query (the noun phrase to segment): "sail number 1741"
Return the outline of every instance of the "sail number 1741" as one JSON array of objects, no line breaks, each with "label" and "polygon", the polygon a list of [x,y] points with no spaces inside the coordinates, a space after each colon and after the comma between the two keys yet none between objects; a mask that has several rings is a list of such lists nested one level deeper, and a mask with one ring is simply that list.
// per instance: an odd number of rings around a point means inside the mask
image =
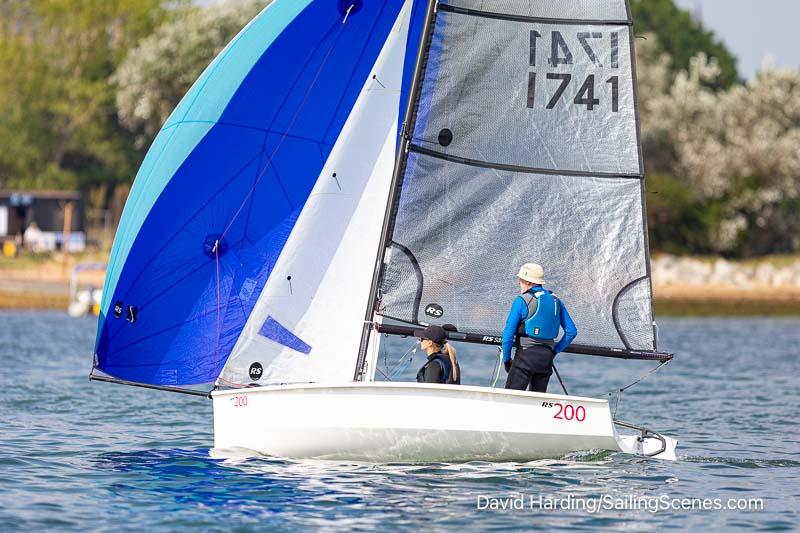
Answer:
[{"label": "sail number 1741", "polygon": [[[587,110],[593,111],[595,107],[600,105],[600,99],[595,97],[596,83],[594,75],[588,75],[573,98],[573,103],[577,105],[586,105]],[[562,97],[572,82],[572,75],[567,73],[547,73],[546,78],[554,88],[545,109],[553,109]],[[611,112],[619,112],[619,76],[612,76],[604,82],[610,85],[611,95]],[[527,107],[531,109],[535,107],[536,97],[537,72],[529,72]],[[558,82],[557,88],[550,80]]]},{"label": "sail number 1741", "polygon": [[[567,92],[573,81],[572,74],[557,71],[563,68],[573,68],[577,63],[588,69],[598,69],[609,68],[613,71],[620,68],[620,36],[618,32],[579,31],[573,34],[556,30],[550,31],[548,48],[547,37],[534,30],[530,32],[530,42],[527,50],[529,67],[541,69],[544,65],[544,58],[549,68],[557,72],[547,72],[545,81],[534,71],[528,72],[527,108],[533,109],[542,92],[546,93],[544,100],[546,110],[553,110],[565,94],[573,98],[572,103],[576,105],[585,105],[588,111],[592,111],[602,103],[595,93],[602,91],[602,84],[599,88],[594,74],[588,74],[584,80],[575,80],[574,89]],[[613,74],[604,81],[610,86],[611,100],[611,112],[619,112],[619,76]],[[538,56],[548,54],[545,58]]]}]

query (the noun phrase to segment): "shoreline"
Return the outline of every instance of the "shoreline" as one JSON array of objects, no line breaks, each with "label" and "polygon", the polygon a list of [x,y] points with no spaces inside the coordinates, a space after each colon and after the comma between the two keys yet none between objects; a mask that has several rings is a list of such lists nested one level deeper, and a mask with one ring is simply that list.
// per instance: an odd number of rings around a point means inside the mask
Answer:
[{"label": "shoreline", "polygon": [[[682,257],[662,255],[653,260],[653,287],[655,317],[750,316],[769,316],[800,317],[800,256],[777,257],[737,262],[729,262],[719,258]],[[64,257],[58,253],[48,257],[29,256],[10,259],[0,257],[0,310],[60,310],[66,312],[69,302],[69,290],[72,267],[79,262],[106,262],[106,252],[94,253]],[[105,272],[87,271],[81,274],[81,286],[103,287]]]},{"label": "shoreline", "polygon": [[[725,317],[748,316],[792,317],[800,317],[800,293],[796,294],[784,291],[780,294],[770,291],[763,295],[735,288],[723,290],[717,287],[692,286],[690,291],[670,291],[656,286],[654,292],[654,307],[656,318],[665,317],[697,317],[716,316]],[[0,291],[0,310],[44,310],[65,312],[69,303],[68,286],[64,284],[59,291],[50,283],[44,291],[32,290],[34,284],[29,282],[20,287],[21,290],[10,290],[6,287]]]}]

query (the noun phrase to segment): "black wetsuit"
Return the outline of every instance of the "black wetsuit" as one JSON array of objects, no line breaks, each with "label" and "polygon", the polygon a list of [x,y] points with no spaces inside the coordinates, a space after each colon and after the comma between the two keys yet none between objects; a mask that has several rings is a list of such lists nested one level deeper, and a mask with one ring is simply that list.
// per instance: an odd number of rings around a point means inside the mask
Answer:
[{"label": "black wetsuit", "polygon": [[505,388],[519,390],[530,390],[536,392],[546,392],[549,380],[552,373],[552,363],[556,353],[549,346],[533,344],[525,347],[517,347],[508,375]]},{"label": "black wetsuit", "polygon": [[419,370],[416,377],[418,382],[448,384],[460,384],[460,366],[456,363],[458,377],[454,380],[452,378],[452,371],[449,356],[446,352],[437,352],[428,356],[426,363]]}]

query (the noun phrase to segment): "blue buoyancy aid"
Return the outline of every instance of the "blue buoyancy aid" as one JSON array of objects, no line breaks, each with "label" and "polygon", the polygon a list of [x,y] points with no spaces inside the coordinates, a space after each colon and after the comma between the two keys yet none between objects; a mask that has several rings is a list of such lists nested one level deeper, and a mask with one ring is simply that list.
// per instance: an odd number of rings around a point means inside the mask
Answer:
[{"label": "blue buoyancy aid", "polygon": [[523,294],[522,297],[528,307],[528,315],[524,322],[524,334],[528,337],[539,340],[546,341],[552,341],[558,336],[560,327],[559,306],[560,303],[556,295],[545,289],[537,286]]}]

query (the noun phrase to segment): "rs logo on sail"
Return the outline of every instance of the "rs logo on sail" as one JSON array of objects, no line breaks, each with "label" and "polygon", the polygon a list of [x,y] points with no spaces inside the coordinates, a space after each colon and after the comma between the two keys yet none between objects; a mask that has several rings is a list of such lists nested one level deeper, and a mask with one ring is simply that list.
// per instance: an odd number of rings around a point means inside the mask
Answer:
[{"label": "rs logo on sail", "polygon": [[444,312],[443,308],[437,304],[429,304],[425,310],[425,314],[431,317],[435,318],[439,318],[443,316]]}]

